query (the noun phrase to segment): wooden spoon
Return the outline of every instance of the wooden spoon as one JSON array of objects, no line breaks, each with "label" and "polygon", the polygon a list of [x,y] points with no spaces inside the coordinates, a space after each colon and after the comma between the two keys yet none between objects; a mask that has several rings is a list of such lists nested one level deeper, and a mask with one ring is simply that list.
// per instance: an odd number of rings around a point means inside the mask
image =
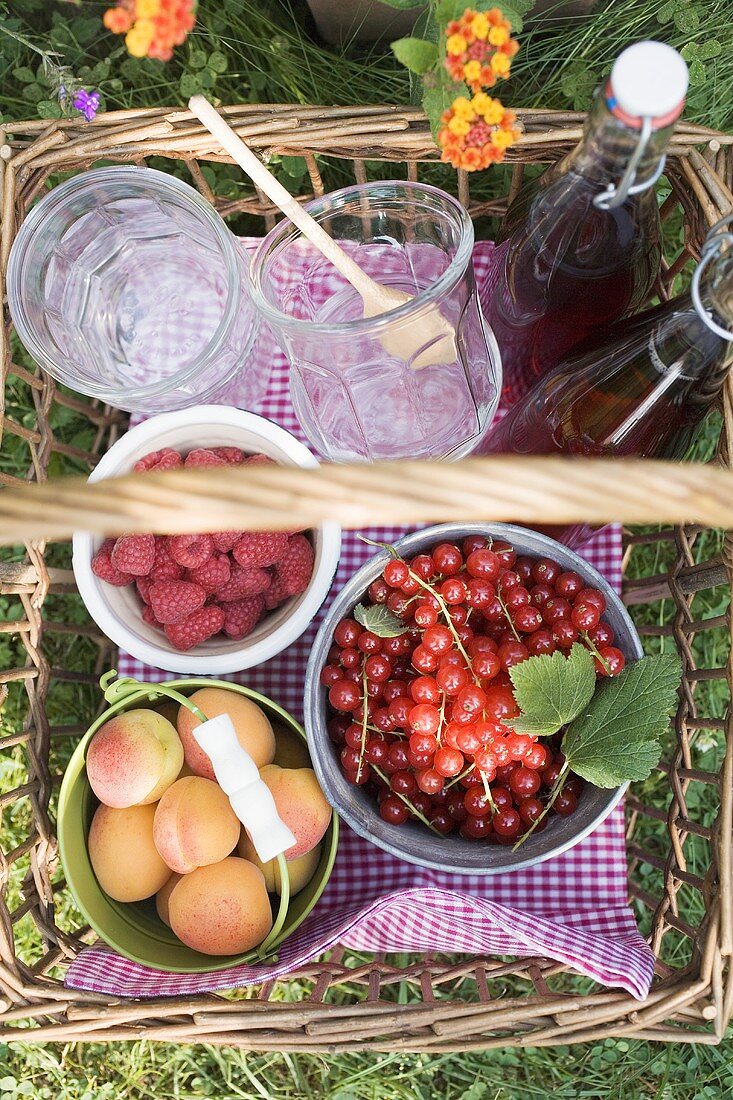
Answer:
[{"label": "wooden spoon", "polygon": [[[301,206],[246,145],[205,97],[197,95],[190,98],[188,107],[252,180],[295,225],[301,232],[336,268],[361,296],[364,318],[380,316],[409,302],[414,296],[381,284],[370,278]],[[405,360],[414,369],[455,362],[457,355],[454,327],[444,318],[437,306],[430,306],[392,331],[377,337],[389,355]]]}]

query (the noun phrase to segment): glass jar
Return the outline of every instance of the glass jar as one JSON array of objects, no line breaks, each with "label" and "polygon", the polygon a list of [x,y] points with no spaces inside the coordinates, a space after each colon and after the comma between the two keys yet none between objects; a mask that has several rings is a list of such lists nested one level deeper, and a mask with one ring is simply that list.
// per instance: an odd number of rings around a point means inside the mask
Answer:
[{"label": "glass jar", "polygon": [[[501,361],[495,341],[481,315],[472,262],[473,226],[467,213],[455,199],[435,187],[409,182],[376,182],[342,189],[309,203],[305,208],[369,276],[382,284],[415,296],[406,304],[375,317],[364,318],[362,300],[355,290],[290,222],[283,221],[271,231],[258,248],[251,262],[252,295],[255,304],[289,357],[291,397],[300,423],[312,445],[323,455],[335,461],[462,457],[472,450],[493,419],[501,387]],[[437,309],[456,331],[455,354],[451,361],[418,369],[389,349],[413,342],[422,319]],[[429,346],[434,326],[427,326],[425,347]],[[410,339],[399,338],[409,326]],[[417,347],[411,361],[418,360],[421,349]]]},{"label": "glass jar", "polygon": [[10,254],[7,285],[9,308],[18,336],[34,360],[60,383],[119,408],[149,414],[216,400],[216,394],[236,375],[240,402],[249,409],[265,395],[268,379],[263,360],[255,367],[252,353],[259,321],[248,294],[246,253],[215,210],[190,186],[170,175],[138,166],[115,166],[82,173],[55,187],[31,210],[20,229]]}]

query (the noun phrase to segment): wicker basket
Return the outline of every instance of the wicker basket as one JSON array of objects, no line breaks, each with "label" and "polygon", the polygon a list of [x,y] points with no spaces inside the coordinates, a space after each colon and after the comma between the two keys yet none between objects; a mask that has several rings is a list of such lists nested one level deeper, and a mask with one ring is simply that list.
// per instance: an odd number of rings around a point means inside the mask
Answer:
[{"label": "wicker basket", "polygon": [[[733,386],[725,392],[718,463],[707,467],[634,462],[628,476],[605,477],[602,495],[595,485],[609,465],[588,461],[488,459],[462,463],[460,500],[455,499],[456,467],[415,463],[391,467],[325,467],[317,473],[259,468],[245,488],[219,470],[215,482],[205,470],[146,477],[144,486],[120,483],[113,517],[103,496],[77,482],[44,486],[57,454],[76,462],[81,476],[125,426],[124,415],[59,389],[42,373],[12,360],[7,326],[2,338],[4,402],[0,415],[5,438],[0,540],[26,544],[0,566],[0,587],[6,607],[0,628],[18,654],[16,666],[0,674],[6,693],[4,750],[22,761],[23,779],[0,797],[3,812],[27,823],[27,836],[13,851],[0,851],[0,1038],[203,1040],[265,1050],[450,1050],[512,1045],[548,1045],[617,1036],[716,1043],[733,1010],[733,986],[727,961],[733,949],[731,826],[733,815],[733,726],[705,703],[706,681],[731,682],[729,601],[733,543],[711,527],[733,527],[733,475],[729,470],[733,434]],[[100,701],[93,685],[110,662],[109,645],[79,613],[66,547],[46,546],[45,537],[65,538],[74,526],[152,529],[161,495],[180,494],[180,531],[252,525],[306,525],[328,513],[349,524],[483,518],[534,520],[614,519],[669,523],[664,530],[627,536],[625,597],[629,604],[646,605],[641,634],[673,638],[685,664],[684,689],[664,762],[650,784],[667,792],[667,810],[646,805],[638,790],[628,798],[629,889],[659,962],[647,1002],[600,988],[543,958],[367,957],[339,950],[279,982],[233,997],[206,996],[134,1003],[64,989],[62,969],[91,935],[76,924],[63,885],[50,809],[61,766],[83,728],[69,725],[63,709],[66,683],[87,685],[91,713]],[[4,269],[17,225],[54,173],[79,171],[100,159],[143,163],[150,155],[184,162],[196,186],[225,215],[247,211],[274,225],[273,209],[260,195],[217,201],[199,162],[228,160],[188,112],[153,110],[107,114],[92,122],[18,123],[0,137],[0,172],[3,178],[1,255]],[[340,158],[364,182],[374,160],[395,162],[394,172],[414,179],[436,155],[423,115],[414,109],[241,106],[226,112],[240,134],[259,150],[305,156],[313,192],[324,190],[316,154]],[[665,173],[673,191],[661,207],[665,219],[682,211],[685,241],[679,254],[668,255],[658,290],[665,296],[674,278],[698,253],[707,228],[733,206],[733,139],[682,123]],[[520,185],[524,163],[552,161],[579,140],[582,115],[520,111],[526,134],[512,151],[511,196]],[[721,667],[697,668],[696,640],[703,631],[718,632]],[[459,196],[474,214],[501,213],[507,201],[470,202],[468,176],[458,174]],[[36,925],[43,949],[20,959],[16,944],[25,921]],[[699,741],[720,743],[721,770],[712,772],[699,767]],[[654,544],[659,564],[653,576],[639,576],[635,547]],[[21,390],[33,399],[35,423],[14,419],[13,404]],[[500,465],[502,474],[487,481],[486,467]]]}]

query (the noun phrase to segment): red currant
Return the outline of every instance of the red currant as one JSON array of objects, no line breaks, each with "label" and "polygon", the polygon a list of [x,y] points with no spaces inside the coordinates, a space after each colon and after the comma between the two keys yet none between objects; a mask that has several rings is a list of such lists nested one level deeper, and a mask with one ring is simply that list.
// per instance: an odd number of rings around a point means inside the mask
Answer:
[{"label": "red currant", "polygon": [[456,698],[456,707],[465,712],[475,715],[479,714],[486,706],[487,696],[483,689],[476,685],[469,685],[461,689]]},{"label": "red currant", "polygon": [[495,597],[496,593],[494,585],[490,581],[480,578],[470,578],[466,584],[467,591],[466,598],[466,602],[467,606],[479,610],[486,608],[492,601]]},{"label": "red currant", "polygon": [[373,736],[366,744],[364,755],[365,759],[371,764],[382,766],[387,758],[389,747],[385,741],[379,740]]},{"label": "red currant", "polygon": [[461,604],[465,601],[467,593],[466,583],[459,576],[451,576],[440,585],[439,591],[445,602],[450,606]]},{"label": "red currant", "polygon": [[409,746],[411,751],[417,754],[434,754],[438,746],[438,741],[433,733],[415,731],[411,734],[409,740]]},{"label": "red currant", "polygon": [[345,712],[354,711],[361,701],[361,694],[357,686],[348,680],[342,679],[335,682],[331,687],[329,691],[329,702],[334,709],[340,711]]},{"label": "red currant", "polygon": [[467,813],[464,803],[464,795],[462,791],[458,789],[453,789],[449,795],[445,805],[448,812],[453,820],[460,823],[466,819]]},{"label": "red currant", "polygon": [[568,619],[559,619],[553,625],[553,638],[557,646],[562,649],[570,649],[577,640],[579,635],[577,627]]},{"label": "red currant", "polygon": [[408,721],[411,729],[418,733],[431,734],[435,734],[439,728],[440,724],[440,712],[433,704],[421,703],[413,707],[410,711],[408,717]]},{"label": "red currant", "polygon": [[501,670],[501,661],[497,653],[490,652],[479,652],[472,657],[472,669],[475,675],[481,679],[486,680],[491,680],[495,678]]},{"label": "red currant", "polygon": [[438,655],[442,655],[450,650],[453,645],[453,636],[448,626],[438,625],[428,627],[424,632],[422,642],[423,646],[431,652]]},{"label": "red currant", "polygon": [[383,572],[384,579],[389,586],[395,589],[400,588],[409,577],[409,569],[406,563],[399,559],[391,559],[385,566]]},{"label": "red currant", "polygon": [[589,587],[584,587],[577,595],[574,600],[576,607],[578,603],[587,603],[594,604],[598,609],[601,616],[606,609],[606,601],[604,596],[599,590]]},{"label": "red currant", "polygon": [[485,536],[478,534],[472,534],[465,538],[462,545],[463,554],[466,559],[472,553],[476,550],[487,548],[489,543]]},{"label": "red currant", "polygon": [[486,795],[485,790],[481,787],[476,786],[468,789],[463,798],[463,802],[467,813],[475,817],[485,817],[490,811],[491,807]]},{"label": "red currant", "polygon": [[554,586],[561,572],[561,568],[559,564],[548,558],[541,558],[534,561],[532,568],[532,576],[536,583]]},{"label": "red currant", "polygon": [[360,625],[353,619],[344,619],[336,627],[334,633],[334,642],[342,648],[354,646],[362,629]]},{"label": "red currant", "polygon": [[436,674],[436,682],[439,688],[449,697],[455,697],[465,687],[470,683],[470,676],[467,670],[463,666],[447,665],[439,668]]},{"label": "red currant", "polygon": [[494,830],[499,836],[510,838],[515,837],[519,832],[521,825],[521,819],[518,812],[513,809],[504,809],[495,814],[492,819],[492,825]]},{"label": "red currant", "polygon": [[541,608],[546,604],[548,600],[554,597],[556,591],[549,585],[540,583],[533,586],[530,590],[530,602],[534,607]]},{"label": "red currant", "polygon": [[412,700],[404,696],[391,700],[388,706],[388,711],[396,728],[404,728],[407,726],[408,716],[413,706]]},{"label": "red currant", "polygon": [[410,693],[415,703],[426,703],[435,705],[440,701],[440,691],[435,678],[427,676],[421,676],[414,679],[410,685]]},{"label": "red currant", "polygon": [[334,665],[326,665],[321,671],[319,679],[321,685],[329,688],[338,680],[342,679],[342,674],[341,669]]},{"label": "red currant", "polygon": [[474,839],[481,839],[490,835],[492,831],[491,819],[488,817],[479,817],[468,815],[461,825],[459,830],[461,835],[467,838]]},{"label": "red currant", "polygon": [[458,749],[442,746],[436,750],[433,765],[436,771],[443,777],[451,777],[456,775],[463,769],[465,762],[462,754]]},{"label": "red currant", "polygon": [[486,702],[485,707],[486,713],[496,720],[500,721],[515,717],[519,714],[519,708],[516,703],[513,692],[509,687],[496,686],[492,685],[486,689]]},{"label": "red currant", "polygon": [[589,634],[590,641],[599,649],[608,646],[612,646],[615,637],[613,629],[608,623],[601,621]]},{"label": "red currant", "polygon": [[543,803],[538,799],[534,797],[529,797],[524,799],[519,803],[518,810],[520,817],[525,824],[530,825],[540,817],[544,809]]},{"label": "red currant", "polygon": [[533,796],[538,791],[541,784],[540,776],[537,771],[521,766],[512,773],[509,779],[509,786],[511,791],[518,799],[522,799]]},{"label": "red currant", "polygon": [[502,566],[507,569],[511,569],[516,561],[517,556],[516,551],[509,542],[502,540],[495,540],[492,545],[493,552],[498,556]]},{"label": "red currant", "polygon": [[438,771],[431,767],[423,769],[417,773],[416,778],[418,786],[425,794],[433,795],[442,790],[444,783],[444,778]]},{"label": "red currant", "polygon": [[382,651],[383,640],[371,631],[362,631],[357,640],[357,648],[364,653],[376,653]]},{"label": "red currant", "polygon": [[570,816],[577,809],[578,801],[577,797],[572,791],[563,789],[554,801],[553,808],[555,813],[562,817]]},{"label": "red currant", "polygon": [[478,752],[481,747],[481,741],[474,726],[470,725],[465,727],[459,727],[455,735],[455,746],[460,752],[471,756]]},{"label": "red currant", "polygon": [[595,658],[595,663],[597,671],[604,676],[616,676],[622,671],[625,665],[625,658],[623,652],[616,647],[608,646],[599,648],[599,652],[602,662]]},{"label": "red currant", "polygon": [[433,672],[438,668],[438,656],[421,644],[415,648],[412,654],[411,661],[414,668],[419,672],[423,674]]},{"label": "red currant", "polygon": [[568,600],[573,600],[584,589],[584,582],[578,573],[571,571],[567,571],[559,574],[555,582],[555,589],[558,595]]},{"label": "red currant", "polygon": [[387,681],[391,675],[392,667],[391,662],[384,656],[380,654],[374,654],[367,658],[364,667],[365,672],[368,679],[377,683],[381,684]]},{"label": "red currant", "polygon": [[439,806],[429,814],[429,819],[434,829],[443,835],[447,835],[453,831],[455,827],[455,821],[445,808]]},{"label": "red currant", "polygon": [[588,631],[596,627],[600,620],[601,612],[595,603],[577,600],[571,612],[570,618],[573,625],[580,631]]},{"label": "red currant", "polygon": [[435,571],[441,573],[445,576],[451,576],[457,574],[461,569],[463,565],[463,555],[458,546],[450,543],[441,543],[432,550],[432,560]]},{"label": "red currant", "polygon": [[417,626],[424,628],[432,626],[437,623],[438,617],[438,612],[430,605],[426,603],[421,603],[415,608],[414,615],[414,620]]},{"label": "red currant", "polygon": [[538,608],[527,606],[520,606],[513,614],[512,619],[515,626],[522,633],[530,634],[539,629],[542,625],[543,621],[541,612]]},{"label": "red currant", "polygon": [[417,792],[417,782],[412,771],[406,770],[399,770],[392,774],[390,780],[390,785],[392,790],[409,798]]},{"label": "red currant", "polygon": [[390,588],[383,579],[383,577],[379,577],[369,586],[368,595],[372,603],[377,604],[385,603],[390,592]]},{"label": "red currant", "polygon": [[515,665],[520,663],[528,658],[529,654],[527,647],[523,643],[512,640],[506,642],[499,646],[498,654],[502,667],[507,670]]},{"label": "red currant", "polygon": [[485,548],[473,550],[468,556],[466,562],[466,568],[470,577],[491,581],[498,579],[501,569],[501,563],[499,557],[491,549]]},{"label": "red currant", "polygon": [[386,822],[393,825],[400,825],[407,821],[409,814],[408,808],[402,800],[395,795],[388,795],[381,803],[379,807],[379,812],[382,819]]},{"label": "red currant", "polygon": [[552,631],[545,629],[540,629],[535,631],[527,637],[525,643],[531,657],[544,654],[552,654],[557,648]]},{"label": "red currant", "polygon": [[433,575],[433,567],[432,556],[425,554],[421,554],[412,559],[410,566],[411,571],[421,579],[426,581]]},{"label": "red currant", "polygon": [[341,649],[339,660],[343,668],[348,669],[353,669],[361,667],[362,656],[358,650],[351,647]]},{"label": "red currant", "polygon": [[532,579],[533,559],[526,556],[518,556],[514,565],[514,570],[520,578],[522,584],[526,586]]},{"label": "red currant", "polygon": [[544,768],[548,762],[548,752],[544,745],[536,741],[525,754],[524,758],[524,762],[527,768],[532,769],[536,771]]},{"label": "red currant", "polygon": [[569,602],[561,597],[553,596],[545,604],[542,610],[543,620],[550,626],[562,619],[570,619],[571,607]]}]

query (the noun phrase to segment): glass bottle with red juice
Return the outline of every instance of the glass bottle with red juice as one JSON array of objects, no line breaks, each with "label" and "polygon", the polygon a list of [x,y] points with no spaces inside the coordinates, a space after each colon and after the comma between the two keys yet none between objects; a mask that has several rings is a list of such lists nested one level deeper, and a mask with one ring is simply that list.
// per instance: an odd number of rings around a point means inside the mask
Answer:
[{"label": "glass bottle with red juice", "polygon": [[501,350],[504,375],[503,404],[513,404],[590,333],[640,308],[652,289],[661,261],[660,224],[654,184],[661,172],[675,121],[683,109],[688,80],[687,66],[677,51],[662,43],[648,41],[632,45],[617,58],[607,84],[598,90],[579,146],[518,195],[508,211],[499,237],[501,270],[487,317]]},{"label": "glass bottle with red juice", "polygon": [[[482,453],[557,454],[616,457],[643,457],[676,460],[684,458],[698,427],[719,396],[733,360],[733,214],[711,229],[689,292],[631,318],[617,322],[608,332],[594,335],[544,379],[494,427],[480,448]],[[547,532],[571,545],[579,545],[592,534],[591,528],[577,527]]]}]

